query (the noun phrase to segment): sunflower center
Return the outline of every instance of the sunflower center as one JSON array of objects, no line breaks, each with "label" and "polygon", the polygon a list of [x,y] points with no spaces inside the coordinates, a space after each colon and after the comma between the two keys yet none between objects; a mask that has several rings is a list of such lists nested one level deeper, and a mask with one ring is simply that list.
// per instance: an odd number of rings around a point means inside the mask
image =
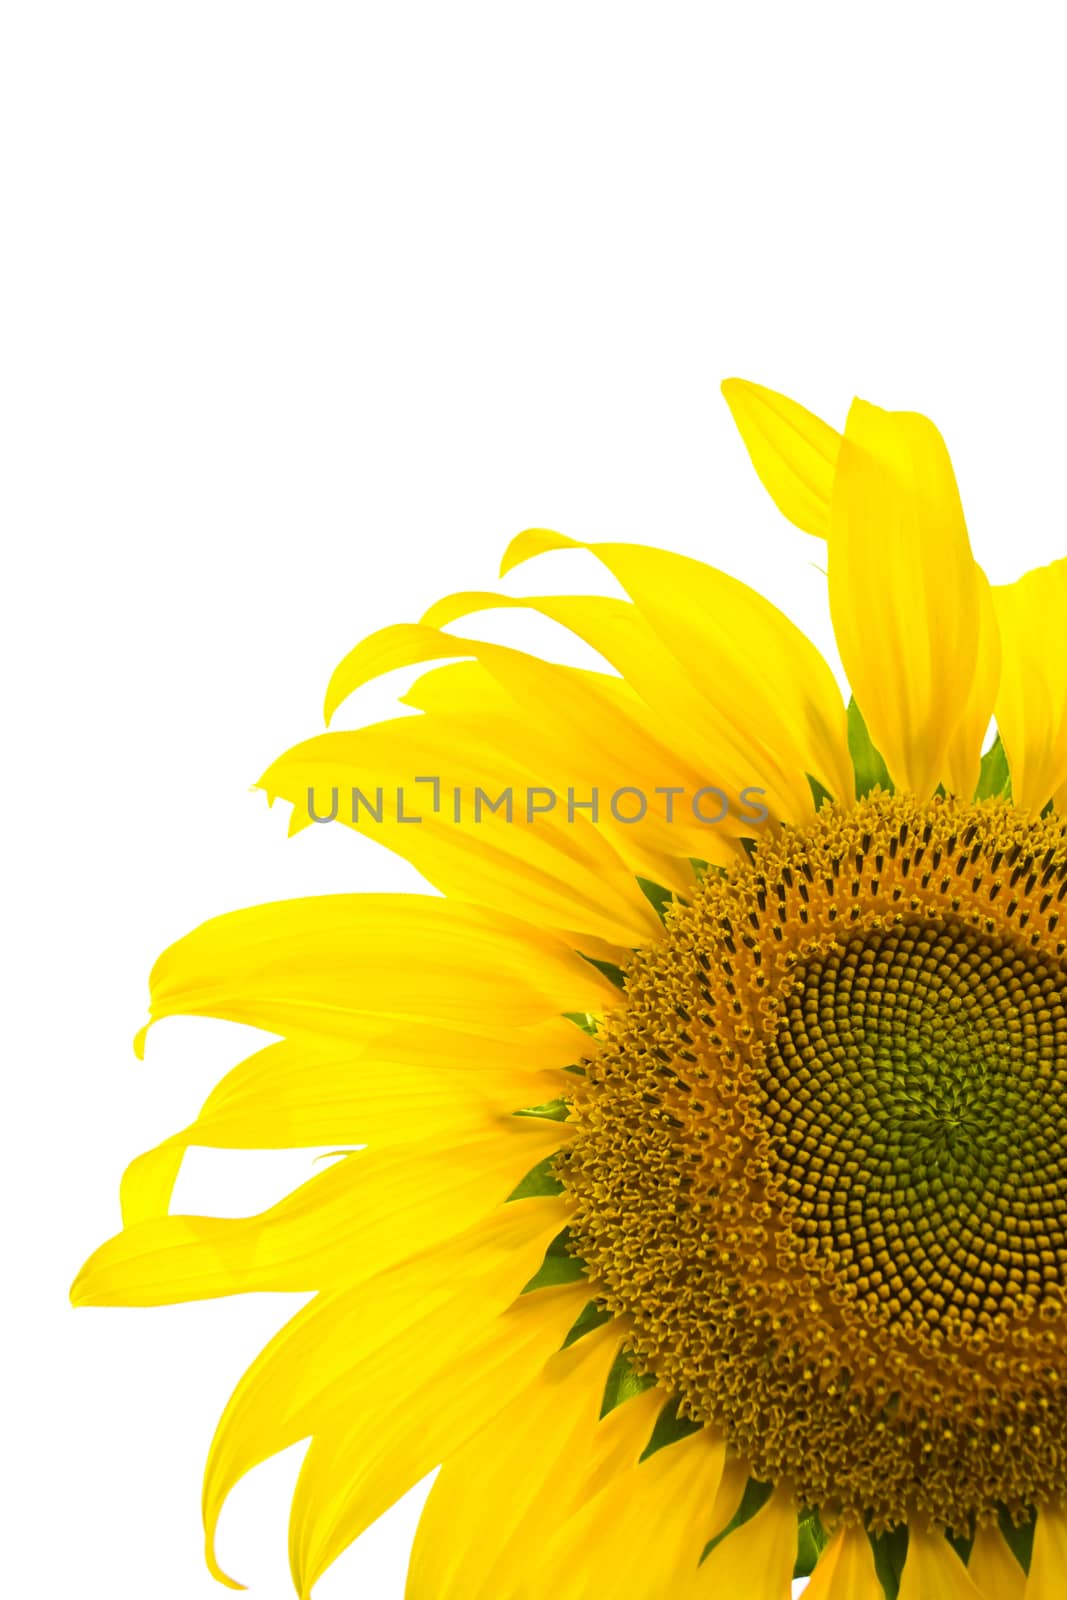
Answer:
[{"label": "sunflower center", "polygon": [[632,1321],[635,1359],[678,1396],[685,1414],[719,1425],[758,1478],[791,1480],[800,1500],[829,1516],[860,1515],[877,1531],[920,1513],[963,1535],[1000,1508],[1020,1518],[1039,1500],[1067,1494],[1067,952],[1059,920],[1067,892],[1067,833],[1058,819],[1029,819],[1008,807],[874,797],[847,811],[826,806],[809,827],[768,838],[736,873],[709,877],[688,905],[673,908],[662,942],[634,958],[624,1007],[609,1019],[576,1101],[577,1133],[558,1170],[575,1203],[573,1238],[601,1298]]},{"label": "sunflower center", "polygon": [[1037,953],[984,937],[954,917],[930,927],[917,922],[859,935],[804,964],[783,1006],[782,1024],[766,1055],[758,1095],[768,1131],[768,1164],[793,1206],[795,1231],[834,1264],[841,1279],[931,1333],[956,1318],[962,1327],[985,1325],[998,1313],[1059,1287],[1065,1256],[1064,1206],[1067,1181],[1067,1022],[1055,975]]}]

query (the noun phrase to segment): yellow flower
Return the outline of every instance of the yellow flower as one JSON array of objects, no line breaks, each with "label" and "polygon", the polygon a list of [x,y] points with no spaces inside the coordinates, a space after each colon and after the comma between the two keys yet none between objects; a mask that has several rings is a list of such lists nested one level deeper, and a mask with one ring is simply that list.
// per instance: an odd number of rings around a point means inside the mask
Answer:
[{"label": "yellow flower", "polygon": [[[947,451],[931,422],[855,402],[843,436],[779,394],[734,380],[723,387],[759,476],[787,518],[827,541],[830,608],[852,703],[808,639],[758,594],[699,562],[638,545],[588,545],[630,598],[458,595],[357,645],[332,678],[327,716],[365,682],[402,664],[437,663],[405,698],[419,715],[315,738],[279,759],[261,786],[293,803],[293,829],[335,812],[411,860],[440,895],[341,895],[252,908],[207,922],[161,956],[152,976],[152,1019],[191,1013],[249,1023],[279,1037],[226,1077],[192,1125],[133,1163],[123,1181],[124,1230],[91,1257],[73,1288],[77,1303],[144,1305],[260,1290],[315,1291],[237,1385],[210,1451],[203,1499],[209,1564],[220,1506],[243,1473],[295,1441],[310,1440],[292,1505],[291,1565],[300,1596],[378,1515],[440,1462],[412,1553],[408,1600],[779,1600],[808,1571],[812,1600],[1055,1599],[1067,1557],[1067,561],[992,590],[973,559]],[[236,1219],[169,1215],[170,1192],[187,1146],[268,1147],[360,1145],[264,1214]],[[616,671],[578,671],[444,629],[472,611],[525,606],[575,632]],[[535,529],[513,542],[503,570],[576,541]]]}]

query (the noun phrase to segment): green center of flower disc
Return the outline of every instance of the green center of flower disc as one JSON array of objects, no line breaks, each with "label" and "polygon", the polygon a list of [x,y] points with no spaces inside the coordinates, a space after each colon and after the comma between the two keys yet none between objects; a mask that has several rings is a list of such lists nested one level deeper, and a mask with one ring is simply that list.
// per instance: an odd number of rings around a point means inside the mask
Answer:
[{"label": "green center of flower disc", "polygon": [[791,1481],[800,1500],[827,1516],[860,1516],[875,1532],[921,1514],[963,1536],[999,1510],[1022,1519],[1039,1500],[1067,1494],[1067,958],[1059,922],[1067,887],[1067,837],[1058,819],[1029,819],[998,803],[976,806],[875,796],[847,812],[827,806],[808,828],[769,837],[735,874],[709,877],[689,903],[672,909],[662,943],[638,954],[627,979],[626,1004],[610,1018],[575,1101],[576,1135],[558,1169],[576,1204],[573,1238],[600,1298],[632,1321],[635,1360],[677,1396],[684,1414],[719,1425],[757,1478]]},{"label": "green center of flower disc", "polygon": [[859,937],[806,962],[785,1002],[783,1022],[759,1075],[771,1165],[794,1209],[794,1228],[854,1291],[931,1333],[948,1325],[992,1327],[995,1317],[1056,1292],[1067,1279],[1067,1014],[1061,992],[1062,978],[1037,956],[953,924],[907,925]]}]

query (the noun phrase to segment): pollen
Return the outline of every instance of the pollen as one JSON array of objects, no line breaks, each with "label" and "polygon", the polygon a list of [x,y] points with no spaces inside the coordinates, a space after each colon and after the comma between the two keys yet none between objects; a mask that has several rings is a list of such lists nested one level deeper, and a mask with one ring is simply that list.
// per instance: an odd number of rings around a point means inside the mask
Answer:
[{"label": "pollen", "polygon": [[718,1425],[758,1479],[791,1482],[799,1502],[880,1532],[918,1515],[963,1537],[1000,1512],[1022,1521],[1038,1502],[1067,1497],[1067,829],[1058,817],[1034,818],[1002,803],[929,802],[877,793],[848,810],[827,804],[806,828],[767,832],[736,872],[709,875],[689,902],[670,908],[662,941],[634,955],[623,1005],[608,1018],[573,1103],[574,1136],[556,1170],[574,1200],[573,1242],[604,1305],[632,1321],[634,1360],[677,1396],[683,1415]]}]

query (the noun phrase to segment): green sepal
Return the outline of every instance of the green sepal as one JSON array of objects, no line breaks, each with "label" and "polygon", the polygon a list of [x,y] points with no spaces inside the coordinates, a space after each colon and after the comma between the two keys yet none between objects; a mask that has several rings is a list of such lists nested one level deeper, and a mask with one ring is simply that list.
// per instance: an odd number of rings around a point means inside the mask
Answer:
[{"label": "green sepal", "polygon": [[588,1035],[595,1036],[598,1031],[598,1019],[591,1013],[563,1013],[564,1019],[571,1022]]},{"label": "green sepal", "polygon": [[856,798],[861,800],[876,787],[893,794],[894,788],[885,761],[872,742],[864,719],[854,697],[849,700],[847,711],[847,733],[849,750],[854,770]]},{"label": "green sepal", "polygon": [[993,743],[982,756],[979,779],[973,796],[976,801],[997,797],[1011,800],[1011,779],[1006,755],[999,732]]},{"label": "green sepal", "polygon": [[721,1542],[754,1516],[762,1507],[770,1497],[773,1491],[773,1484],[750,1477],[746,1484],[741,1500],[736,1511],[728,1524],[706,1544],[701,1556],[702,1563]]},{"label": "green sepal", "polygon": [[524,1294],[540,1289],[571,1284],[580,1281],[586,1274],[585,1264],[570,1250],[570,1228],[564,1228],[549,1245],[541,1266],[520,1292]]},{"label": "green sepal", "polygon": [[665,921],[666,908],[673,903],[675,897],[671,891],[653,881],[637,875],[636,880],[641,890],[661,920]]},{"label": "green sepal", "polygon": [[1002,1509],[998,1515],[1000,1529],[1012,1552],[1026,1573],[1029,1573],[1031,1563],[1035,1528],[1035,1523],[1033,1519],[1021,1525],[1016,1525],[1006,1511]]},{"label": "green sepal", "polygon": [[965,1566],[968,1564],[973,1544],[973,1537],[966,1537],[950,1534],[946,1530],[945,1537]]},{"label": "green sepal", "polygon": [[570,1111],[570,1105],[566,1097],[558,1097],[536,1106],[524,1108],[513,1113],[516,1116],[536,1118],[561,1122],[566,1121]]},{"label": "green sepal", "polygon": [[599,960],[580,952],[581,957],[595,968],[614,985],[621,990],[625,988],[626,975],[616,964]]},{"label": "green sepal", "polygon": [[551,1169],[556,1155],[551,1153],[527,1173],[507,1198],[508,1202],[534,1197],[557,1196],[563,1192],[563,1185]]},{"label": "green sepal", "polygon": [[817,812],[825,805],[833,802],[833,796],[820,781],[808,773],[804,773],[810,788],[814,805]]},{"label": "green sepal", "polygon": [[869,1534],[876,1572],[887,1600],[896,1600],[907,1553],[908,1539],[906,1527],[901,1526],[879,1535]]},{"label": "green sepal", "polygon": [[562,1343],[561,1349],[565,1350],[596,1328],[612,1320],[614,1314],[599,1305],[597,1301],[591,1299],[581,1312]]},{"label": "green sepal", "polygon": [[670,1401],[663,1409],[658,1416],[649,1441],[638,1460],[643,1461],[660,1449],[701,1430],[705,1424],[678,1415],[678,1402]]},{"label": "green sepal", "polygon": [[816,1511],[802,1512],[798,1519],[798,1550],[793,1575],[794,1579],[810,1576],[822,1552],[829,1540]]},{"label": "green sepal", "polygon": [[601,1419],[623,1402],[644,1392],[655,1385],[655,1378],[648,1374],[640,1374],[635,1370],[630,1353],[625,1349],[620,1349],[606,1381],[600,1414]]}]

